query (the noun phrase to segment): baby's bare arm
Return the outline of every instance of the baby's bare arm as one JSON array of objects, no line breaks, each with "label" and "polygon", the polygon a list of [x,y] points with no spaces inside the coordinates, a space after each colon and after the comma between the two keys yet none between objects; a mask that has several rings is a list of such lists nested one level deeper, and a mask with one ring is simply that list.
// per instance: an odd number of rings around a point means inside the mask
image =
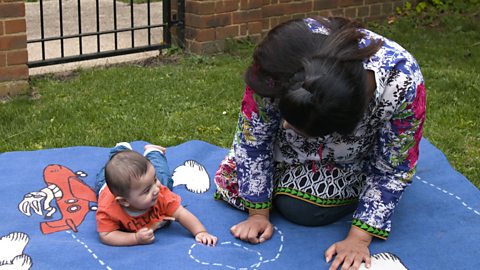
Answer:
[{"label": "baby's bare arm", "polygon": [[209,245],[215,245],[217,241],[217,237],[214,236],[208,233],[206,229],[198,219],[189,211],[180,205],[179,208],[174,212],[173,217],[183,226],[189,231],[190,231],[195,238],[197,242]]},{"label": "baby's bare arm", "polygon": [[149,244],[153,242],[155,238],[154,234],[152,229],[147,228],[143,228],[136,232],[126,232],[120,231],[104,232],[100,232],[99,235],[101,242],[108,245],[117,246],[129,246],[143,244]]}]

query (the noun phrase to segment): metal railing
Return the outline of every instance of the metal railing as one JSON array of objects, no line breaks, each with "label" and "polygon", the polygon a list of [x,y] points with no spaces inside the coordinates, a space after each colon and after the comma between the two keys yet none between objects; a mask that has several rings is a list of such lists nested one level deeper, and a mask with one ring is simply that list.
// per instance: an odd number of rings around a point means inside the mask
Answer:
[{"label": "metal railing", "polygon": [[[170,0],[162,0],[162,23],[152,24],[152,18],[151,1],[147,0],[146,4],[147,12],[147,24],[142,26],[135,25],[134,1],[130,0],[130,23],[129,27],[123,27],[119,28],[118,23],[119,19],[117,15],[117,2],[112,0],[113,24],[111,30],[100,31],[100,7],[99,0],[95,0],[95,9],[96,31],[82,32],[82,11],[81,0],[77,0],[77,21],[78,33],[65,35],[64,22],[63,5],[62,0],[58,0],[59,16],[59,35],[46,37],[45,32],[44,1],[39,0],[40,30],[40,38],[27,40],[27,44],[40,44],[41,48],[41,54],[40,59],[27,62],[30,68],[72,62],[95,59],[148,51],[159,50],[171,47],[171,27],[182,27],[184,16],[184,2],[179,0],[176,15],[177,20],[173,21]],[[60,51],[59,56],[53,57],[47,57],[46,52],[47,42],[60,41]],[[78,39],[78,53],[73,55],[66,55],[65,50],[65,41],[71,39]],[[96,37],[96,48],[94,52],[85,53],[83,39],[87,37]],[[114,43],[114,48],[107,50],[102,50],[101,36],[113,35]],[[147,30],[148,43],[136,46],[135,33],[140,30]],[[130,32],[130,47],[119,48],[119,33],[127,33]],[[161,42],[152,42],[152,29],[163,29],[163,34]],[[178,32],[183,33],[183,29],[178,29]],[[122,20],[128,19],[123,17]]]}]

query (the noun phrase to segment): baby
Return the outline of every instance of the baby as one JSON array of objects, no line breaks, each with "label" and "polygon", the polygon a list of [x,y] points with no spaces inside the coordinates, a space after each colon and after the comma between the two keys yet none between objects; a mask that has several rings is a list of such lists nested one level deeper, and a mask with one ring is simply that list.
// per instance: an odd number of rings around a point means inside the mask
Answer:
[{"label": "baby", "polygon": [[217,241],[216,237],[208,233],[200,221],[189,211],[180,204],[181,198],[170,190],[172,184],[165,155],[165,148],[154,145],[145,145],[144,156],[132,150],[130,144],[124,142],[116,145],[110,152],[110,159],[102,170],[97,176],[98,206],[96,215],[97,229],[101,241],[105,244],[116,246],[125,246],[151,243],[155,240],[154,231],[173,220],[177,221],[189,231],[191,232],[197,242],[207,245],[215,245]]}]

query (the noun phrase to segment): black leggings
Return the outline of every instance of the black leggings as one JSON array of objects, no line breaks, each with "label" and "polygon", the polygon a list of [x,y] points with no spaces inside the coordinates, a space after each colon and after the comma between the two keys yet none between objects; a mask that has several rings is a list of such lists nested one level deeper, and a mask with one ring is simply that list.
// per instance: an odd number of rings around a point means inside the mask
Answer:
[{"label": "black leggings", "polygon": [[338,220],[348,214],[353,212],[357,207],[356,203],[347,205],[332,207],[322,207],[285,195],[277,195],[274,200],[275,209],[280,213],[288,220],[294,223],[306,226],[320,226],[332,223]]}]

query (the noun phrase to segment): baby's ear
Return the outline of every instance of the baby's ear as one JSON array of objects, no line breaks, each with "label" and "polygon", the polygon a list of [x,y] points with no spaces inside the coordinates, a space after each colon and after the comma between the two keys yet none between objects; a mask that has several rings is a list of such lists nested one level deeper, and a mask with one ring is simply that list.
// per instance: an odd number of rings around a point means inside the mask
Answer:
[{"label": "baby's ear", "polygon": [[125,207],[129,207],[130,205],[127,200],[123,197],[122,196],[119,196],[115,197],[115,199],[117,202],[118,203],[122,206]]}]

